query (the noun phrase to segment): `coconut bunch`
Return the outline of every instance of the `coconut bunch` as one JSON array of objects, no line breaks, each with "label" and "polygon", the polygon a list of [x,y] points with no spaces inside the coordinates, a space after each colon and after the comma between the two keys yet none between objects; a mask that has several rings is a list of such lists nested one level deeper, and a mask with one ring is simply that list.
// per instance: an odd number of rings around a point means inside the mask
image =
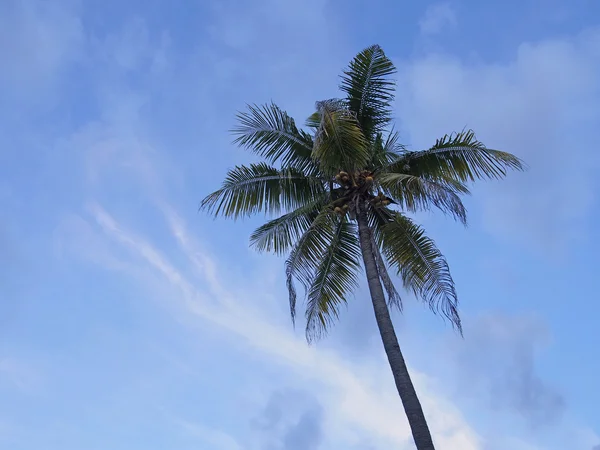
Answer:
[{"label": "coconut bunch", "polygon": [[343,190],[343,195],[332,204],[335,213],[342,216],[350,212],[350,218],[355,219],[353,200],[356,193],[365,194],[369,198],[372,205],[376,207],[384,207],[389,205],[392,201],[380,191],[377,196],[370,193],[374,182],[374,176],[373,172],[366,170],[350,173],[341,170],[335,177],[335,181],[340,185]]},{"label": "coconut bunch", "polygon": [[360,188],[369,187],[373,184],[373,173],[365,170],[366,171],[358,171],[354,173],[349,173],[344,171],[340,171],[335,177],[337,183],[348,191],[352,190],[356,190]]},{"label": "coconut bunch", "polygon": [[382,192],[379,192],[378,195],[372,197],[370,201],[373,206],[378,207],[387,207],[392,201],[389,197],[385,196]]}]

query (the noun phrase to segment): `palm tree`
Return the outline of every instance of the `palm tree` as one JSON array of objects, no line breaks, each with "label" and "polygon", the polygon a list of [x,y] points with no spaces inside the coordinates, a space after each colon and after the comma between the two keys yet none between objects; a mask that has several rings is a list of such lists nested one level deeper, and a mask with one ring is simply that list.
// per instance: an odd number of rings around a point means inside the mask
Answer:
[{"label": "palm tree", "polygon": [[342,76],[340,88],[345,98],[316,102],[316,112],[307,119],[305,129],[298,128],[294,120],[275,104],[249,105],[247,111],[238,114],[235,143],[252,151],[265,161],[236,167],[229,171],[221,188],[204,199],[200,206],[216,216],[235,218],[261,213],[279,216],[257,228],[251,236],[251,244],[258,250],[287,256],[285,266],[292,322],[296,313],[296,280],[303,285],[306,296],[306,337],[309,342],[322,336],[337,318],[350,293],[356,288],[362,259],[377,323],[396,386],[406,412],[417,450],[435,449],[431,435],[397,340],[390,314],[390,307],[402,308],[401,298],[389,274],[390,269],[397,271],[405,288],[447,319],[462,334],[457,295],[447,262],[432,240],[406,214],[435,207],[466,225],[466,211],[459,195],[470,193],[467,184],[477,179],[504,177],[509,169],[523,170],[524,164],[512,154],[486,148],[470,130],[445,136],[425,151],[408,151],[399,141],[399,136],[391,125],[395,84],[390,78],[397,70],[378,45],[359,52]]}]

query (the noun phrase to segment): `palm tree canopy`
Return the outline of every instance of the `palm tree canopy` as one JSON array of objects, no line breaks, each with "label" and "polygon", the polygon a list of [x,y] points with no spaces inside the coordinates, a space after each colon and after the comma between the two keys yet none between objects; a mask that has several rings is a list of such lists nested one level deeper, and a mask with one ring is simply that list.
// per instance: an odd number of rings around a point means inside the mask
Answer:
[{"label": "palm tree canopy", "polygon": [[395,85],[391,77],[397,69],[376,44],[360,52],[343,73],[340,88],[345,97],[317,102],[315,112],[306,121],[306,131],[298,127],[293,118],[274,104],[249,105],[246,111],[238,114],[238,125],[233,130],[235,143],[253,152],[264,160],[260,163],[236,167],[230,170],[221,188],[204,199],[200,206],[215,215],[236,218],[262,213],[276,217],[259,227],[251,236],[251,244],[258,250],[287,256],[285,267],[292,319],[296,318],[296,282],[300,282],[306,294],[306,336],[310,340],[321,336],[338,316],[340,307],[357,286],[360,266],[360,251],[355,214],[365,213],[377,254],[377,264],[390,304],[401,307],[401,300],[388,275],[387,267],[395,269],[406,288],[447,319],[461,332],[461,324],[457,309],[458,298],[447,262],[433,241],[405,214],[436,208],[465,224],[468,218],[460,196],[470,193],[467,184],[478,179],[504,177],[510,169],[524,170],[524,163],[511,153],[486,148],[469,130],[439,138],[430,149],[409,152],[399,141],[399,134],[391,127]]}]

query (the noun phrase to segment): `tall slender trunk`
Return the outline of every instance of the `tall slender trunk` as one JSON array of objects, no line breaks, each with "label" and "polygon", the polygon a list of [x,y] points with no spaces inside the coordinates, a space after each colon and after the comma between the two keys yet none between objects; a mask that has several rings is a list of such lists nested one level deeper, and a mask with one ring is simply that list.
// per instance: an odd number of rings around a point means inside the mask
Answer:
[{"label": "tall slender trunk", "polygon": [[365,267],[368,284],[377,323],[396,386],[404,407],[416,446],[417,450],[435,450],[434,445],[422,408],[411,379],[397,339],[386,301],[378,270],[371,238],[371,233],[365,211],[358,211],[357,215],[360,245]]}]

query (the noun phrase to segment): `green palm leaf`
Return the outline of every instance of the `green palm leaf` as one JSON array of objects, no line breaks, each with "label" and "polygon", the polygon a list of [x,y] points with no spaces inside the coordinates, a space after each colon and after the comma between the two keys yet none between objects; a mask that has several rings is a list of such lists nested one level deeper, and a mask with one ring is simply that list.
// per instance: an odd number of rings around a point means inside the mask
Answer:
[{"label": "green palm leaf", "polygon": [[263,211],[269,213],[278,213],[283,209],[288,210],[295,209],[324,194],[325,190],[323,182],[319,178],[307,176],[299,170],[294,168],[277,169],[264,163],[259,163],[246,166],[237,166],[229,171],[220,189],[207,196],[201,203],[201,208],[207,210],[216,216],[220,215],[236,218],[253,214]]},{"label": "green palm leaf", "polygon": [[489,149],[476,139],[474,132],[469,130],[451,135],[446,135],[442,138],[437,140],[434,146],[427,150],[416,152],[406,152],[395,162],[385,169],[389,172],[403,173],[430,178],[454,179],[462,183],[479,179],[498,179],[506,176],[508,169],[524,171],[526,166],[518,157],[506,152]]},{"label": "green palm leaf", "polygon": [[323,255],[333,239],[334,225],[334,219],[329,209],[323,209],[312,222],[309,227],[296,242],[285,262],[286,282],[289,296],[290,310],[292,321],[295,322],[297,293],[295,286],[294,280],[300,281],[307,293],[312,283],[314,274]]},{"label": "green palm leaf", "polygon": [[391,120],[391,105],[394,98],[395,82],[389,79],[390,75],[396,73],[396,69],[393,64],[378,45],[373,45],[360,52],[351,62],[343,75],[340,87],[342,91],[346,93],[349,107],[355,114],[366,137],[371,140],[376,133],[382,130]]},{"label": "green palm leaf", "polygon": [[261,226],[254,231],[250,238],[251,245],[261,252],[266,251],[281,255],[287,252],[301,237],[311,226],[323,208],[325,202],[324,199],[316,199],[292,211],[266,223]]},{"label": "green palm leaf", "polygon": [[317,161],[324,172],[330,175],[342,169],[351,170],[363,167],[367,164],[369,158],[368,143],[364,136],[353,112],[349,110],[343,101],[333,99],[317,102],[316,106],[318,115],[313,115],[319,122],[315,135],[312,156]]},{"label": "green palm leaf", "polygon": [[371,214],[371,220],[379,225],[380,229],[379,239],[384,253],[391,264],[396,267],[405,287],[428,304],[433,311],[442,315],[446,318],[462,333],[461,321],[458,312],[458,299],[453,280],[446,260],[432,240],[426,236],[423,229],[401,214],[389,211],[379,212]]},{"label": "green palm leaf", "polygon": [[371,168],[375,171],[379,171],[397,161],[401,154],[406,151],[406,147],[399,142],[400,134],[392,129],[388,134],[385,140],[383,138],[383,133],[378,133],[375,139],[372,152],[372,164]]},{"label": "green palm leaf", "polygon": [[248,105],[248,111],[237,113],[238,125],[232,131],[236,137],[234,143],[246,148],[261,156],[270,164],[280,163],[282,167],[294,167],[306,171],[314,167],[311,155],[313,145],[312,136],[297,128],[294,119],[276,105],[272,103],[264,105]]},{"label": "green palm leaf", "polygon": [[358,244],[356,225],[344,219],[339,219],[330,241],[312,275],[312,281],[308,290],[306,316],[307,321],[306,330],[307,339],[311,341],[319,338],[326,332],[328,328],[339,316],[339,307],[346,302],[346,297],[358,286],[357,277],[360,266],[360,248]]},{"label": "green palm leaf", "polygon": [[460,221],[465,225],[467,224],[466,210],[459,196],[452,187],[449,187],[445,184],[427,180],[417,176],[399,173],[388,173],[382,175],[378,178],[378,182],[388,196],[403,209],[407,211],[414,212],[421,210],[429,210],[431,206],[435,206],[445,213],[451,214],[454,218]]}]

